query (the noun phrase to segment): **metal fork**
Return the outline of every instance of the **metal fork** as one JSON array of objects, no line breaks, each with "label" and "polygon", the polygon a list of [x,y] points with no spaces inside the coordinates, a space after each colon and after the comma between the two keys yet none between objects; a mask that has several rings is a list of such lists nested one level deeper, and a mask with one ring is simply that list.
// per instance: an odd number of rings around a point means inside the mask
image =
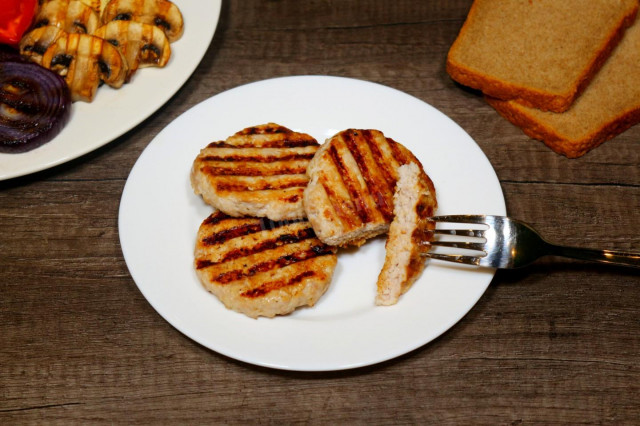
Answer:
[{"label": "metal fork", "polygon": [[[570,247],[553,244],[545,240],[529,225],[521,221],[502,216],[480,215],[449,215],[432,217],[436,224],[431,250],[424,255],[436,259],[493,268],[507,269],[523,267],[546,255],[550,255],[583,260],[635,267],[640,268],[640,252],[605,250]],[[464,224],[466,229],[461,229],[459,224]],[[457,253],[450,253],[454,248]],[[447,236],[455,236],[453,240]]]}]

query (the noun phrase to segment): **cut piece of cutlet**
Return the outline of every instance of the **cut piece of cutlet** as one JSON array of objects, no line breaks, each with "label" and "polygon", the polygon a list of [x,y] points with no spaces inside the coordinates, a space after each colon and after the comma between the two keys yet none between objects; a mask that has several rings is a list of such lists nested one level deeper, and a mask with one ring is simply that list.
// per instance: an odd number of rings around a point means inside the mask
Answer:
[{"label": "cut piece of cutlet", "polygon": [[414,162],[400,167],[398,172],[399,176],[394,197],[394,218],[391,224],[385,247],[386,253],[384,265],[378,277],[375,304],[380,305],[392,305],[397,303],[401,295],[405,293],[413,284],[423,271],[426,260],[422,254],[429,250],[435,224],[431,219],[437,207],[437,201],[432,183]]},{"label": "cut piece of cutlet", "polygon": [[525,106],[513,101],[504,101],[486,97],[487,101],[505,118],[523,130],[528,136],[542,141],[554,151],[569,158],[577,158],[640,122],[640,85],[637,80],[640,73],[640,18],[627,30],[623,39],[613,52],[610,57],[583,93],[568,110],[562,113],[545,112]]}]

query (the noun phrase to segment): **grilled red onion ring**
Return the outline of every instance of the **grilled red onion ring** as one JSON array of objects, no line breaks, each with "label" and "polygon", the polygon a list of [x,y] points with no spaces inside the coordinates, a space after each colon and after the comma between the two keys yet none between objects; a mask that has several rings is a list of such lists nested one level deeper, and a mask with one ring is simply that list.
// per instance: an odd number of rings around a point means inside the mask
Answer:
[{"label": "grilled red onion ring", "polygon": [[59,75],[34,63],[8,59],[0,62],[0,152],[9,153],[18,153],[28,151],[40,146],[52,139],[59,133],[69,120],[71,108],[71,98],[67,84]]}]

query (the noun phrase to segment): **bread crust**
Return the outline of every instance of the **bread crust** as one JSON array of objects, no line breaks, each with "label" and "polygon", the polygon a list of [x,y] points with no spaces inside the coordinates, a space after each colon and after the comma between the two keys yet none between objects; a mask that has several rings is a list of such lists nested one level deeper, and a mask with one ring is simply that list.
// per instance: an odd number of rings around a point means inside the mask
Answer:
[{"label": "bread crust", "polygon": [[561,133],[549,123],[544,122],[531,115],[531,110],[524,109],[516,103],[487,97],[486,101],[503,117],[518,127],[528,136],[542,142],[555,152],[570,158],[579,158],[603,143],[615,137],[636,124],[640,123],[640,107],[623,112],[614,120],[598,128],[594,129],[585,137],[578,139],[573,139],[569,136]]},{"label": "bread crust", "polygon": [[[625,31],[636,19],[638,8],[638,2],[634,1],[628,10],[624,10],[617,21],[607,29],[607,33],[602,38],[603,42],[589,53],[589,60],[579,69],[574,70],[574,78],[572,84],[563,90],[550,90],[546,87],[536,87],[508,80],[492,74],[490,70],[482,69],[482,65],[477,64],[463,56],[462,49],[471,48],[476,44],[489,43],[484,40],[479,40],[470,34],[472,26],[483,25],[479,22],[480,8],[499,7],[500,2],[489,3],[482,0],[475,0],[461,29],[458,36],[452,45],[447,56],[446,69],[451,78],[463,85],[482,91],[485,95],[504,100],[514,100],[524,105],[536,108],[545,111],[562,112],[566,111],[584,90],[608,58],[611,52],[623,37]],[[540,37],[545,37],[544,32],[540,32]],[[531,2],[521,1],[525,4]]]},{"label": "bread crust", "polygon": [[640,74],[640,20],[628,29],[624,38],[586,90],[565,113],[545,112],[524,106],[514,101],[507,101],[486,97],[487,102],[509,121],[522,129],[528,136],[542,141],[554,151],[569,158],[576,158],[581,156],[640,122],[640,88],[634,77]]}]

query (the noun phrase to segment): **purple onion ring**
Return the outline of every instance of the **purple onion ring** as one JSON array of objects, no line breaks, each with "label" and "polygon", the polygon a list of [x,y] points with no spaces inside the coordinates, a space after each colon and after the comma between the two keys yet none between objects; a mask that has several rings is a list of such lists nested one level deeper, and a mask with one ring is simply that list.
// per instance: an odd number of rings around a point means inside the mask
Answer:
[{"label": "purple onion ring", "polygon": [[0,62],[0,152],[9,153],[19,153],[29,151],[40,146],[54,138],[67,123],[70,117],[71,105],[71,96],[67,85],[63,78],[51,71],[42,67],[38,64],[9,59]]}]

